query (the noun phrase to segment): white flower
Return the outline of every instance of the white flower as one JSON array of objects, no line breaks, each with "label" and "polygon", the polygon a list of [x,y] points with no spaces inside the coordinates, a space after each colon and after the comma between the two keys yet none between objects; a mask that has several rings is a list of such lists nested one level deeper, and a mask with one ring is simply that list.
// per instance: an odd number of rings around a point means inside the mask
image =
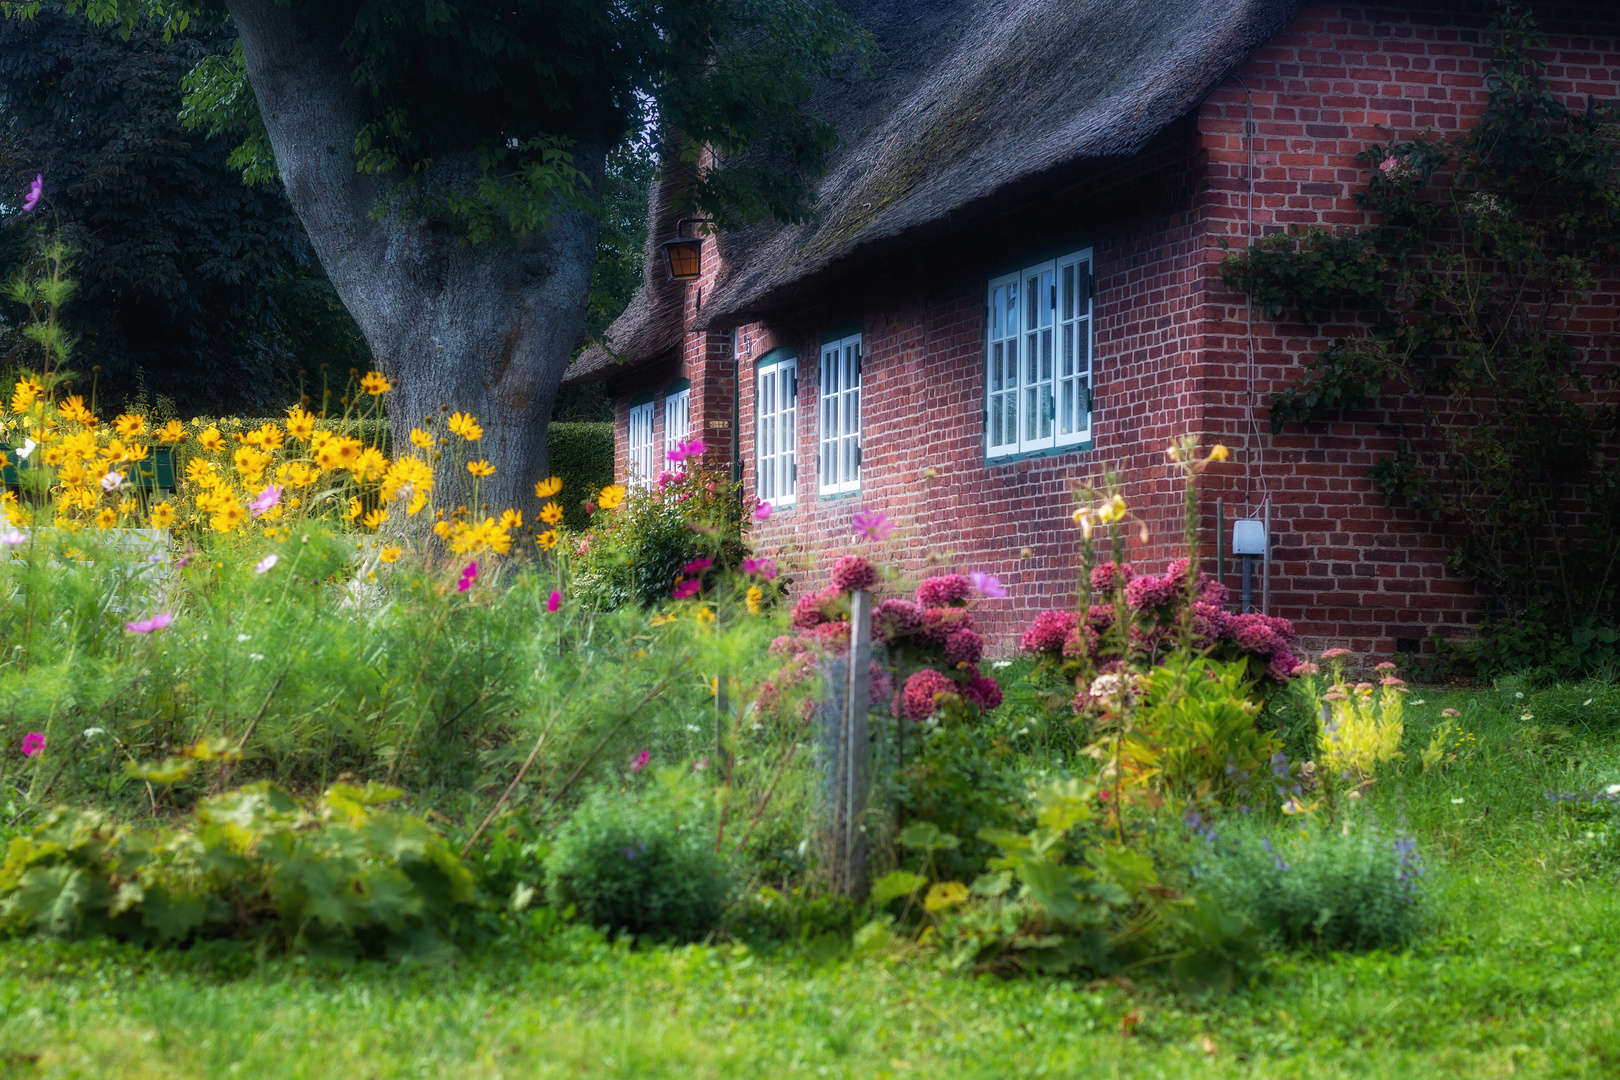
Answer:
[{"label": "white flower", "polygon": [[1614,797],[1620,797],[1620,783],[1609,785],[1605,790],[1606,795]]},{"label": "white flower", "polygon": [[260,653],[255,652],[248,655],[251,661],[261,661],[264,659],[264,655]]},{"label": "white flower", "polygon": [[251,635],[244,633],[238,633],[236,640],[240,643],[244,643],[251,640]]},{"label": "white flower", "polygon": [[993,662],[991,666],[996,669],[1003,669],[1011,666],[1012,662],[1009,660],[998,660]]},{"label": "white flower", "polygon": [[1451,800],[1452,804],[1461,804],[1465,802],[1464,798],[1458,797]]},{"label": "white flower", "polygon": [[26,460],[38,446],[37,442],[31,438],[25,439],[23,447],[14,451],[19,460]]},{"label": "white flower", "polygon": [[87,739],[92,739],[106,733],[104,728],[98,727],[91,727],[83,731],[83,737]]},{"label": "white flower", "polygon": [[1521,692],[1515,692],[1515,699],[1522,699],[1525,695]]},{"label": "white flower", "polygon": [[1426,701],[1422,699],[1418,699],[1410,702],[1409,704],[1413,706],[1423,705],[1426,704]]},{"label": "white flower", "polygon": [[117,490],[122,484],[124,479],[123,475],[116,471],[110,471],[100,480],[100,485],[103,490],[107,492],[111,492]]},{"label": "white flower", "polygon": [[1587,698],[1583,703],[1583,707],[1588,707],[1593,703],[1594,699],[1592,698]]},{"label": "white flower", "polygon": [[1528,710],[1521,714],[1521,720],[1528,721],[1534,719],[1534,714]]}]

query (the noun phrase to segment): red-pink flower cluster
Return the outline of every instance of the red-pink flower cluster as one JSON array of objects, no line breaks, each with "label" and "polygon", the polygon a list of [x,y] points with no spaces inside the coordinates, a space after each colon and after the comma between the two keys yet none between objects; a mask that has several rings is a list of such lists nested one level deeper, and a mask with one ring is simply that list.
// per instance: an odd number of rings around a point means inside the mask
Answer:
[{"label": "red-pink flower cluster", "polygon": [[812,629],[826,622],[848,619],[847,600],[843,591],[834,584],[815,593],[808,593],[800,597],[793,607],[790,617],[790,624],[799,629]]},{"label": "red-pink flower cluster", "polygon": [[965,604],[975,591],[972,582],[967,576],[959,574],[948,574],[927,578],[918,585],[915,595],[919,604],[931,608],[952,605]]},{"label": "red-pink flower cluster", "polygon": [[[1256,614],[1234,615],[1227,610],[1229,594],[1225,586],[1200,571],[1191,605],[1194,642],[1198,648],[1249,656],[1264,662],[1266,676],[1278,682],[1287,682],[1298,662],[1289,650],[1295,631],[1288,620]],[[1126,605],[1137,618],[1130,632],[1132,653],[1150,657],[1166,648],[1173,640],[1188,593],[1188,560],[1173,561],[1164,575],[1139,575],[1128,565],[1118,568],[1112,563],[1101,564],[1091,572],[1092,587],[1100,593],[1110,592],[1123,579]],[[1083,623],[1073,611],[1051,611],[1038,614],[1020,642],[1024,651],[1057,659],[1077,660],[1094,654],[1100,639],[1112,625],[1116,613],[1110,604],[1093,604]]]},{"label": "red-pink flower cluster", "polygon": [[832,572],[832,580],[834,587],[845,592],[852,592],[871,589],[879,579],[876,570],[867,559],[859,555],[847,555],[840,558],[835,565]]}]

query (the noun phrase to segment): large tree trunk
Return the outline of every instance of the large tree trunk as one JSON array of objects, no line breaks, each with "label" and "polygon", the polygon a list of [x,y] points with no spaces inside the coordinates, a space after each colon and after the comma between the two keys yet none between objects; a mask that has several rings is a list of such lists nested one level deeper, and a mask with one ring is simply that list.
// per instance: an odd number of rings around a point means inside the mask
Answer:
[{"label": "large tree trunk", "polygon": [[[387,408],[400,450],[410,429],[444,405],[476,415],[487,432],[473,453],[498,467],[481,491],[493,514],[512,506],[534,516],[533,483],[547,474],[546,427],[567,359],[582,335],[597,235],[595,218],[574,210],[559,211],[547,231],[468,247],[452,227],[401,212],[382,217],[373,214],[385,181],[356,173],[353,149],[364,111],[340,45],[352,22],[351,5],[337,4],[318,14],[296,14],[279,0],[227,0],[243,46],[248,72],[287,192],[331,281],[357,322],[382,370],[397,384]],[[600,182],[606,151],[599,137],[577,140],[574,161],[594,185]],[[437,162],[435,176],[456,178],[467,191],[479,174],[470,154]],[[442,505],[450,491],[442,468],[436,500]]]}]

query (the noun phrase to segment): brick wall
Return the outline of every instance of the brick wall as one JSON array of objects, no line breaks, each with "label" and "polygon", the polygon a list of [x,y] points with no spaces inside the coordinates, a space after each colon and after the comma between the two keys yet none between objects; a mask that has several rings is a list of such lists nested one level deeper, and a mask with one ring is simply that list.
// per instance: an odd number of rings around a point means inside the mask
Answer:
[{"label": "brick wall", "polygon": [[[833,558],[854,547],[850,520],[858,510],[881,510],[898,524],[879,554],[913,580],[939,568],[982,569],[1002,578],[1012,595],[985,605],[983,621],[1004,647],[1037,611],[1071,602],[1078,540],[1070,487],[1107,464],[1124,472],[1127,498],[1151,529],[1148,543],[1131,542],[1131,559],[1156,570],[1180,552],[1181,493],[1163,453],[1170,440],[1186,431],[1236,448],[1235,462],[1212,469],[1204,483],[1204,553],[1213,553],[1215,498],[1225,500],[1228,520],[1271,499],[1274,540],[1272,612],[1294,619],[1309,649],[1344,644],[1363,654],[1386,654],[1431,635],[1467,632],[1479,613],[1471,590],[1444,569],[1445,540],[1404,510],[1387,508],[1365,478],[1368,465],[1394,448],[1393,425],[1413,403],[1398,401],[1322,429],[1271,436],[1264,401],[1331,338],[1355,330],[1350,318],[1323,327],[1273,326],[1250,318],[1244,297],[1227,292],[1219,279],[1220,237],[1235,245],[1290,224],[1354,225],[1363,222],[1352,197],[1363,176],[1353,157],[1367,142],[1463,129],[1484,102],[1484,19],[1459,6],[1309,5],[1188,118],[1131,161],[1069,177],[1044,195],[862,267],[793,315],[735,329],[742,385],[734,387],[730,334],[689,334],[679,359],[619,378],[621,471],[628,396],[687,376],[713,460],[728,455],[733,392],[737,394],[745,490],[754,491],[752,360],[783,344],[799,351],[798,502],[755,529],[754,543],[807,586],[819,585]],[[984,455],[984,293],[987,268],[1060,237],[1083,239],[1096,250],[1094,450],[988,465]],[[825,332],[852,319],[863,327],[863,487],[858,497],[816,497],[818,343]],[[1571,37],[1553,24],[1549,56],[1554,84],[1573,99],[1620,96],[1620,47],[1613,38]],[[705,281],[688,287],[688,320],[696,315],[701,292],[723,269],[724,237],[705,246]],[[1614,304],[1600,298],[1589,314],[1595,334],[1613,333]]]}]

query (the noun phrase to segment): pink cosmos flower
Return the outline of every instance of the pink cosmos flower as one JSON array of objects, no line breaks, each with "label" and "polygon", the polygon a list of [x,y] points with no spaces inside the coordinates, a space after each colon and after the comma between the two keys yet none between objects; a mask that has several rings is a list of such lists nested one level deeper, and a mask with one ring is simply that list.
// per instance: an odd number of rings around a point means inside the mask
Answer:
[{"label": "pink cosmos flower", "polygon": [[682,571],[682,575],[691,575],[700,574],[714,564],[711,558],[698,558],[684,565]]},{"label": "pink cosmos flower", "polygon": [[630,767],[632,771],[639,771],[649,763],[650,759],[650,752],[646,750],[642,750],[634,759]]},{"label": "pink cosmos flower", "polygon": [[38,732],[31,732],[24,736],[21,743],[21,751],[25,757],[34,757],[42,753],[46,744],[45,736]]},{"label": "pink cosmos flower", "polygon": [[0,545],[13,547],[21,545],[27,542],[27,536],[19,530],[8,526],[0,531]]},{"label": "pink cosmos flower", "polygon": [[753,512],[754,520],[763,522],[769,518],[773,512],[773,505],[767,502],[760,501]]},{"label": "pink cosmos flower", "polygon": [[666,457],[671,462],[682,462],[692,457],[701,456],[705,451],[705,445],[701,439],[695,439],[688,441],[678,442],[675,447],[667,452]]},{"label": "pink cosmos flower", "polygon": [[701,582],[697,579],[682,579],[678,580],[671,594],[673,599],[680,600],[689,598],[697,594],[701,589]]},{"label": "pink cosmos flower", "polygon": [[777,565],[774,560],[768,558],[762,559],[749,558],[742,561],[741,567],[745,574],[756,576],[765,581],[773,580],[778,571]]},{"label": "pink cosmos flower", "polygon": [[126,632],[136,634],[145,634],[167,628],[172,622],[175,616],[171,613],[159,613],[147,619],[130,622],[126,624]]},{"label": "pink cosmos flower", "polygon": [[38,205],[43,195],[43,174],[37,174],[22,202],[22,211],[31,213]]},{"label": "pink cosmos flower", "polygon": [[1008,591],[997,578],[992,575],[979,571],[973,571],[969,575],[974,587],[981,595],[991,598],[1002,598],[1008,595]]},{"label": "pink cosmos flower", "polygon": [[259,517],[278,505],[282,490],[279,485],[272,484],[263,489],[249,505],[250,512],[253,517]]},{"label": "pink cosmos flower", "polygon": [[553,590],[550,594],[547,601],[546,606],[547,611],[551,613],[557,612],[562,605],[563,598],[559,590]]},{"label": "pink cosmos flower", "polygon": [[457,585],[457,593],[467,593],[478,576],[478,563],[475,561],[470,563],[463,571]]},{"label": "pink cosmos flower", "polygon": [[255,565],[254,570],[256,574],[262,574],[266,573],[279,563],[279,554],[272,553],[267,555]]},{"label": "pink cosmos flower", "polygon": [[893,530],[893,523],[881,512],[857,512],[852,519],[854,534],[867,540],[880,541],[887,539]]}]

